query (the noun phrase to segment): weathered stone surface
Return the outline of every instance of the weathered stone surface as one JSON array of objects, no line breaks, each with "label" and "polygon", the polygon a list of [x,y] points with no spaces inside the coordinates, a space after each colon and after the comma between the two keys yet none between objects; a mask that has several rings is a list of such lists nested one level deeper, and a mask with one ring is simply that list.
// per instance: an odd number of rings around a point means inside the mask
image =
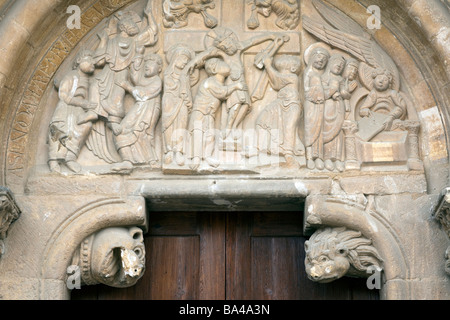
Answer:
[{"label": "weathered stone surface", "polygon": [[448,15],[440,1],[376,1],[382,16],[380,28],[370,29],[369,1],[306,0],[239,1],[229,0],[191,1],[127,1],[91,0],[81,3],[81,28],[68,29],[66,5],[58,1],[18,1],[1,6],[0,45],[2,56],[0,63],[0,184],[11,188],[23,213],[8,234],[7,249],[0,260],[0,297],[4,299],[69,299],[66,270],[83,241],[107,228],[137,228],[145,232],[148,211],[198,210],[221,211],[305,210],[305,229],[310,234],[326,228],[348,228],[365,239],[384,262],[382,299],[449,299],[450,281],[442,264],[448,244],[447,234],[433,217],[441,189],[448,185],[448,124],[449,84]]}]

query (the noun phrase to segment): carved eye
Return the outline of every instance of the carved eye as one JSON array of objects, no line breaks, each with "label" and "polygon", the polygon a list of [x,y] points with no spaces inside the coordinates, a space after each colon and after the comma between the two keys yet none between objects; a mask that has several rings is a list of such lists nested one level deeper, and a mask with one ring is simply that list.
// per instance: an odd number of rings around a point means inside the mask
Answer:
[{"label": "carved eye", "polygon": [[320,256],[322,257],[319,257],[318,261],[321,263],[327,262],[329,260],[328,257],[324,256]]}]

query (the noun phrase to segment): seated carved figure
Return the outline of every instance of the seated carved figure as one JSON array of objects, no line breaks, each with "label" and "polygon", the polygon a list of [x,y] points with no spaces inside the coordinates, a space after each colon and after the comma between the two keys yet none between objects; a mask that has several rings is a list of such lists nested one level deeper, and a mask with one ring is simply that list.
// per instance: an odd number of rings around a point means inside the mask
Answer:
[{"label": "seated carved figure", "polygon": [[392,130],[392,125],[395,119],[403,119],[406,117],[407,109],[406,103],[397,90],[393,89],[391,85],[392,81],[392,76],[389,71],[381,69],[377,69],[372,72],[373,84],[373,89],[369,92],[360,109],[359,113],[361,117],[368,117],[373,115],[371,114],[385,115],[381,124],[380,123],[379,131],[388,131]]}]

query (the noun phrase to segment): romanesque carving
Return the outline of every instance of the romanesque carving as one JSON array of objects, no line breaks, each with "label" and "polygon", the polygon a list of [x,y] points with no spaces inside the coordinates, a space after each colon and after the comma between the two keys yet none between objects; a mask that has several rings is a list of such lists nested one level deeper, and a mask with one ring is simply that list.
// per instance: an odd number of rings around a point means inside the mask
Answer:
[{"label": "romanesque carving", "polygon": [[13,223],[20,217],[21,211],[17,205],[11,192],[8,188],[0,186],[0,258],[4,254],[5,250],[5,244],[4,242],[6,238],[11,225]]},{"label": "romanesque carving", "polygon": [[[441,195],[441,199],[435,212],[434,213],[434,218],[441,224],[450,240],[450,188],[447,188],[442,191]],[[445,252],[445,261],[444,268],[447,274],[450,275],[450,245]]]},{"label": "romanesque carving", "polygon": [[[316,82],[314,94],[316,96],[315,103],[318,107],[317,123],[322,123],[321,119],[323,114],[323,132],[315,126],[310,129],[305,123],[305,144],[313,147],[311,152],[307,154],[309,168],[313,168],[312,160],[316,162],[314,167],[318,169],[326,168],[332,170],[336,167],[340,172],[346,167],[356,169],[354,165],[343,166],[343,151],[347,148],[357,150],[360,163],[368,165],[385,162],[404,164],[411,170],[419,170],[423,168],[418,156],[419,149],[417,137],[419,123],[408,98],[400,89],[400,78],[397,66],[379,45],[360,26],[337,9],[333,9],[319,0],[312,2],[327,23],[319,23],[306,16],[302,19],[304,28],[323,42],[311,45],[310,51],[316,52],[315,47],[321,47],[328,57],[341,55],[341,62],[348,70],[340,70],[340,75],[333,76],[335,84],[340,83],[334,97],[327,97],[327,73],[316,71],[313,75],[322,77],[322,83]],[[341,131],[336,136],[332,129],[332,136],[327,138],[327,118],[332,120],[334,129],[340,131],[345,120],[356,122],[357,131],[352,133],[352,139],[345,139]],[[308,123],[308,111],[311,98],[308,94],[311,85],[305,82],[306,101],[305,106],[305,122]],[[327,155],[330,141],[332,141],[331,161],[336,160],[335,166],[331,164]],[[306,69],[304,81],[309,81],[310,69]],[[332,70],[331,61],[324,62],[330,65],[328,69]],[[323,161],[328,161],[327,165],[321,165]],[[323,44],[331,45],[328,50]],[[338,52],[331,55],[330,50]],[[332,104],[332,100],[341,101]],[[355,142],[355,146],[347,145]],[[312,136],[314,141],[310,141]]]},{"label": "romanesque carving", "polygon": [[84,240],[80,245],[79,249],[75,253],[71,264],[80,267],[81,279],[82,285],[88,285],[103,284],[114,287],[122,288],[134,285],[143,275],[145,268],[145,247],[143,241],[143,232],[140,228],[134,227],[127,228],[123,227],[111,227],[97,232]]},{"label": "romanesque carving", "polygon": [[129,161],[132,165],[141,164],[150,164],[153,168],[158,165],[158,156],[155,146],[156,134],[155,129],[161,114],[161,103],[162,81],[159,75],[162,70],[162,60],[158,54],[148,54],[144,56],[137,56],[132,63],[130,70],[132,83],[126,81],[118,84],[128,92],[132,94],[135,100],[135,104],[126,114],[120,123],[120,127],[116,132],[116,142],[119,153],[124,161]]},{"label": "romanesque carving", "polygon": [[[244,41],[239,40],[235,32],[228,28],[222,27],[217,27],[209,32],[205,37],[204,41],[206,50],[200,53],[189,63],[187,67],[190,71],[195,68],[202,67],[208,58],[213,57],[221,57],[230,67],[230,74],[226,79],[226,85],[241,83],[242,89],[235,90],[226,100],[226,104],[227,114],[225,124],[222,128],[222,138],[226,139],[230,137],[236,140],[238,137],[236,133],[250,109],[251,103],[247,83],[244,72],[244,67],[242,59],[243,52],[254,46],[267,41],[273,41],[279,37],[275,34],[264,34],[260,36],[256,36]],[[229,136],[233,133],[234,137]]]},{"label": "romanesque carving", "polygon": [[270,16],[273,11],[277,18],[275,24],[280,28],[284,30],[291,30],[296,28],[299,22],[300,18],[300,6],[298,0],[250,0],[249,2],[251,5],[251,15],[247,22],[247,27],[251,29],[256,29],[261,24],[257,15],[261,15],[266,18]]},{"label": "romanesque carving", "polygon": [[310,279],[317,282],[326,283],[336,280],[344,276],[359,277],[367,277],[371,274],[367,272],[370,267],[381,270],[382,266],[382,260],[376,249],[372,246],[372,241],[362,236],[361,232],[350,230],[343,227],[336,228],[326,227],[316,231],[305,244],[306,257],[305,262],[306,271]]},{"label": "romanesque carving", "polygon": [[162,132],[163,142],[164,164],[168,165],[174,162],[179,166],[184,166],[186,159],[188,144],[188,138],[187,131],[189,115],[192,111],[193,101],[191,89],[199,80],[199,73],[197,69],[190,74],[186,71],[185,66],[194,58],[195,53],[191,47],[183,44],[176,44],[167,51],[166,58],[168,65],[164,73],[164,92],[162,104],[163,111],[162,116]]},{"label": "romanesque carving", "polygon": [[[157,55],[145,54],[146,47],[152,46],[157,42],[158,28],[152,14],[152,2],[149,1],[144,11],[145,19],[143,19],[133,11],[121,12],[109,19],[107,27],[98,34],[100,41],[95,52],[88,50],[82,50],[74,61],[74,70],[65,75],[57,85],[60,100],[51,121],[49,131],[49,165],[51,171],[61,172],[60,163],[64,163],[71,171],[78,173],[83,169],[77,161],[81,148],[85,145],[94,155],[108,163],[113,164],[112,171],[130,170],[135,164],[149,164],[154,166],[158,159],[154,148],[155,126],[160,116],[160,97],[162,86],[160,76],[162,61]],[[126,113],[124,101],[127,91],[135,98],[135,106]]]},{"label": "romanesque carving", "polygon": [[49,137],[48,141],[49,149],[49,158],[48,162],[51,171],[57,172],[61,172],[60,164],[63,163],[73,172],[77,172],[81,171],[81,167],[77,160],[79,154],[86,141],[89,134],[92,128],[92,122],[88,121],[81,123],[81,122],[94,106],[89,102],[89,75],[92,75],[95,70],[94,59],[94,53],[89,50],[83,50],[78,55],[73,65],[73,71],[69,72],[61,81],[58,86],[59,100],[49,126]]},{"label": "romanesque carving", "polygon": [[226,78],[230,75],[231,69],[229,65],[224,61],[218,58],[209,58],[205,64],[205,68],[208,78],[201,83],[195,98],[189,123],[189,132],[192,138],[191,141],[192,158],[191,169],[197,170],[203,160],[213,167],[218,167],[220,162],[213,157],[215,142],[215,114],[216,114],[221,102],[225,100],[238,90],[242,91],[246,89],[244,82],[235,82],[228,85],[224,84]]},{"label": "romanesque carving", "polygon": [[303,152],[302,146],[297,148],[298,144],[301,144],[298,129],[302,111],[299,99],[299,77],[301,62],[298,57],[288,55],[284,55],[276,58],[274,62],[271,57],[267,57],[264,61],[264,67],[271,85],[278,92],[276,100],[266,106],[259,116],[256,123],[256,127],[258,142],[258,152],[264,152],[277,155],[278,154],[282,155],[285,159],[287,167],[298,168],[299,164],[294,156]]},{"label": "romanesque carving", "polygon": [[164,16],[163,21],[165,28],[180,28],[185,27],[188,23],[188,17],[190,13],[194,13],[201,14],[204,20],[205,26],[209,28],[213,28],[217,26],[218,22],[216,18],[211,15],[207,12],[207,9],[215,9],[215,0],[164,0],[163,5],[163,12]]},{"label": "romanesque carving", "polygon": [[[205,33],[191,34],[180,42],[182,31],[165,30],[163,49],[156,47],[160,31],[152,12],[153,1],[147,1],[142,17],[134,11],[119,12],[107,21],[107,27],[99,31],[96,49],[82,48],[75,59],[72,70],[62,75],[57,83],[59,101],[50,123],[48,136],[49,152],[48,163],[51,171],[60,172],[62,163],[73,173],[83,173],[83,167],[78,161],[83,147],[95,161],[105,162],[100,172],[128,174],[138,166],[168,173],[187,174],[221,172],[243,172],[257,173],[276,162],[281,169],[338,172],[346,170],[423,170],[419,149],[420,124],[413,105],[401,87],[399,72],[394,62],[368,34],[349,17],[318,0],[313,0],[313,5],[326,22],[319,22],[308,17],[303,17],[303,28],[319,40],[303,50],[303,58],[293,48],[293,32],[263,32],[253,35],[242,30],[218,25],[218,21],[206,25],[212,28]],[[277,25],[285,31],[298,27],[299,1],[288,0],[256,1],[252,3],[254,21],[258,14],[269,15],[272,10],[277,14]],[[158,17],[172,28],[185,27],[189,12],[203,13],[207,22],[212,20],[205,10],[215,5],[214,1],[173,1],[163,1],[164,16]],[[188,43],[193,36],[203,44]]]}]

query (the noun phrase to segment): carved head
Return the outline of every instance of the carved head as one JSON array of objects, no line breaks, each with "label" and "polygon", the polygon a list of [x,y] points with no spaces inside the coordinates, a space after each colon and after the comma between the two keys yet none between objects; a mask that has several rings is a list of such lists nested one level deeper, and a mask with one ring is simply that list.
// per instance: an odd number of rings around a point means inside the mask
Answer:
[{"label": "carved head", "polygon": [[333,54],[330,58],[328,62],[328,64],[330,72],[336,75],[341,75],[344,69],[345,65],[345,59],[342,55],[338,54]]},{"label": "carved head", "polygon": [[75,60],[73,65],[73,69],[75,69],[79,68],[83,73],[87,74],[91,74],[95,71],[94,54],[91,50],[85,49],[79,52]]},{"label": "carved head", "polygon": [[138,34],[140,30],[137,24],[131,17],[125,16],[127,17],[122,17],[119,21],[117,25],[118,31],[122,32],[131,37],[132,37]]},{"label": "carved head", "polygon": [[177,44],[169,48],[169,49],[166,55],[166,59],[169,64],[176,68],[181,70],[184,69],[188,62],[193,58],[195,54],[193,50],[189,47],[185,45],[181,44]]},{"label": "carved head", "polygon": [[162,71],[162,68],[163,62],[161,58],[158,54],[149,54],[144,57],[145,64],[144,67],[145,74],[144,72],[145,77],[150,77],[154,76],[158,74]]},{"label": "carved head", "polygon": [[323,70],[326,66],[330,57],[330,56],[329,52],[325,49],[320,47],[317,47],[312,50],[310,57],[310,60],[308,64],[319,70]]},{"label": "carved head", "polygon": [[114,227],[102,230],[85,239],[81,245],[78,258],[81,269],[82,279],[83,283],[90,285],[101,283],[109,286],[121,288],[134,285],[143,275],[145,268],[145,249],[143,241],[143,232],[140,228],[134,227],[127,228],[123,227]]},{"label": "carved head", "polygon": [[227,28],[219,27],[211,31],[208,35],[207,39],[211,39],[213,40],[212,44],[217,48],[224,52],[228,55],[234,55],[238,51],[239,47],[239,41],[235,33],[231,30]]},{"label": "carved head", "polygon": [[346,64],[343,73],[344,78],[351,80],[355,80],[357,78],[359,63],[356,59],[350,58],[349,57],[346,61]]},{"label": "carved head", "polygon": [[217,74],[227,77],[230,73],[230,68],[228,64],[222,60],[218,58],[211,58],[206,61],[205,66],[205,70],[209,77]]},{"label": "carved head", "polygon": [[274,61],[274,65],[277,70],[281,72],[292,73],[297,75],[300,73],[301,67],[301,61],[298,57],[290,55],[283,55],[275,57]]},{"label": "carved head", "polygon": [[313,281],[324,283],[330,282],[345,276],[368,277],[367,269],[372,266],[380,267],[382,261],[376,249],[372,245],[372,241],[362,236],[361,232],[346,229],[342,228],[325,228],[317,230],[305,244],[306,257],[305,262],[306,271],[309,278]]},{"label": "carved head", "polygon": [[387,70],[383,69],[375,69],[372,73],[373,82],[374,88],[378,91],[384,91],[391,87],[393,77],[391,73]]},{"label": "carved head", "polygon": [[257,9],[258,7],[258,13],[259,13],[265,17],[269,17],[272,11],[272,0],[255,0],[255,2],[254,4]]}]

